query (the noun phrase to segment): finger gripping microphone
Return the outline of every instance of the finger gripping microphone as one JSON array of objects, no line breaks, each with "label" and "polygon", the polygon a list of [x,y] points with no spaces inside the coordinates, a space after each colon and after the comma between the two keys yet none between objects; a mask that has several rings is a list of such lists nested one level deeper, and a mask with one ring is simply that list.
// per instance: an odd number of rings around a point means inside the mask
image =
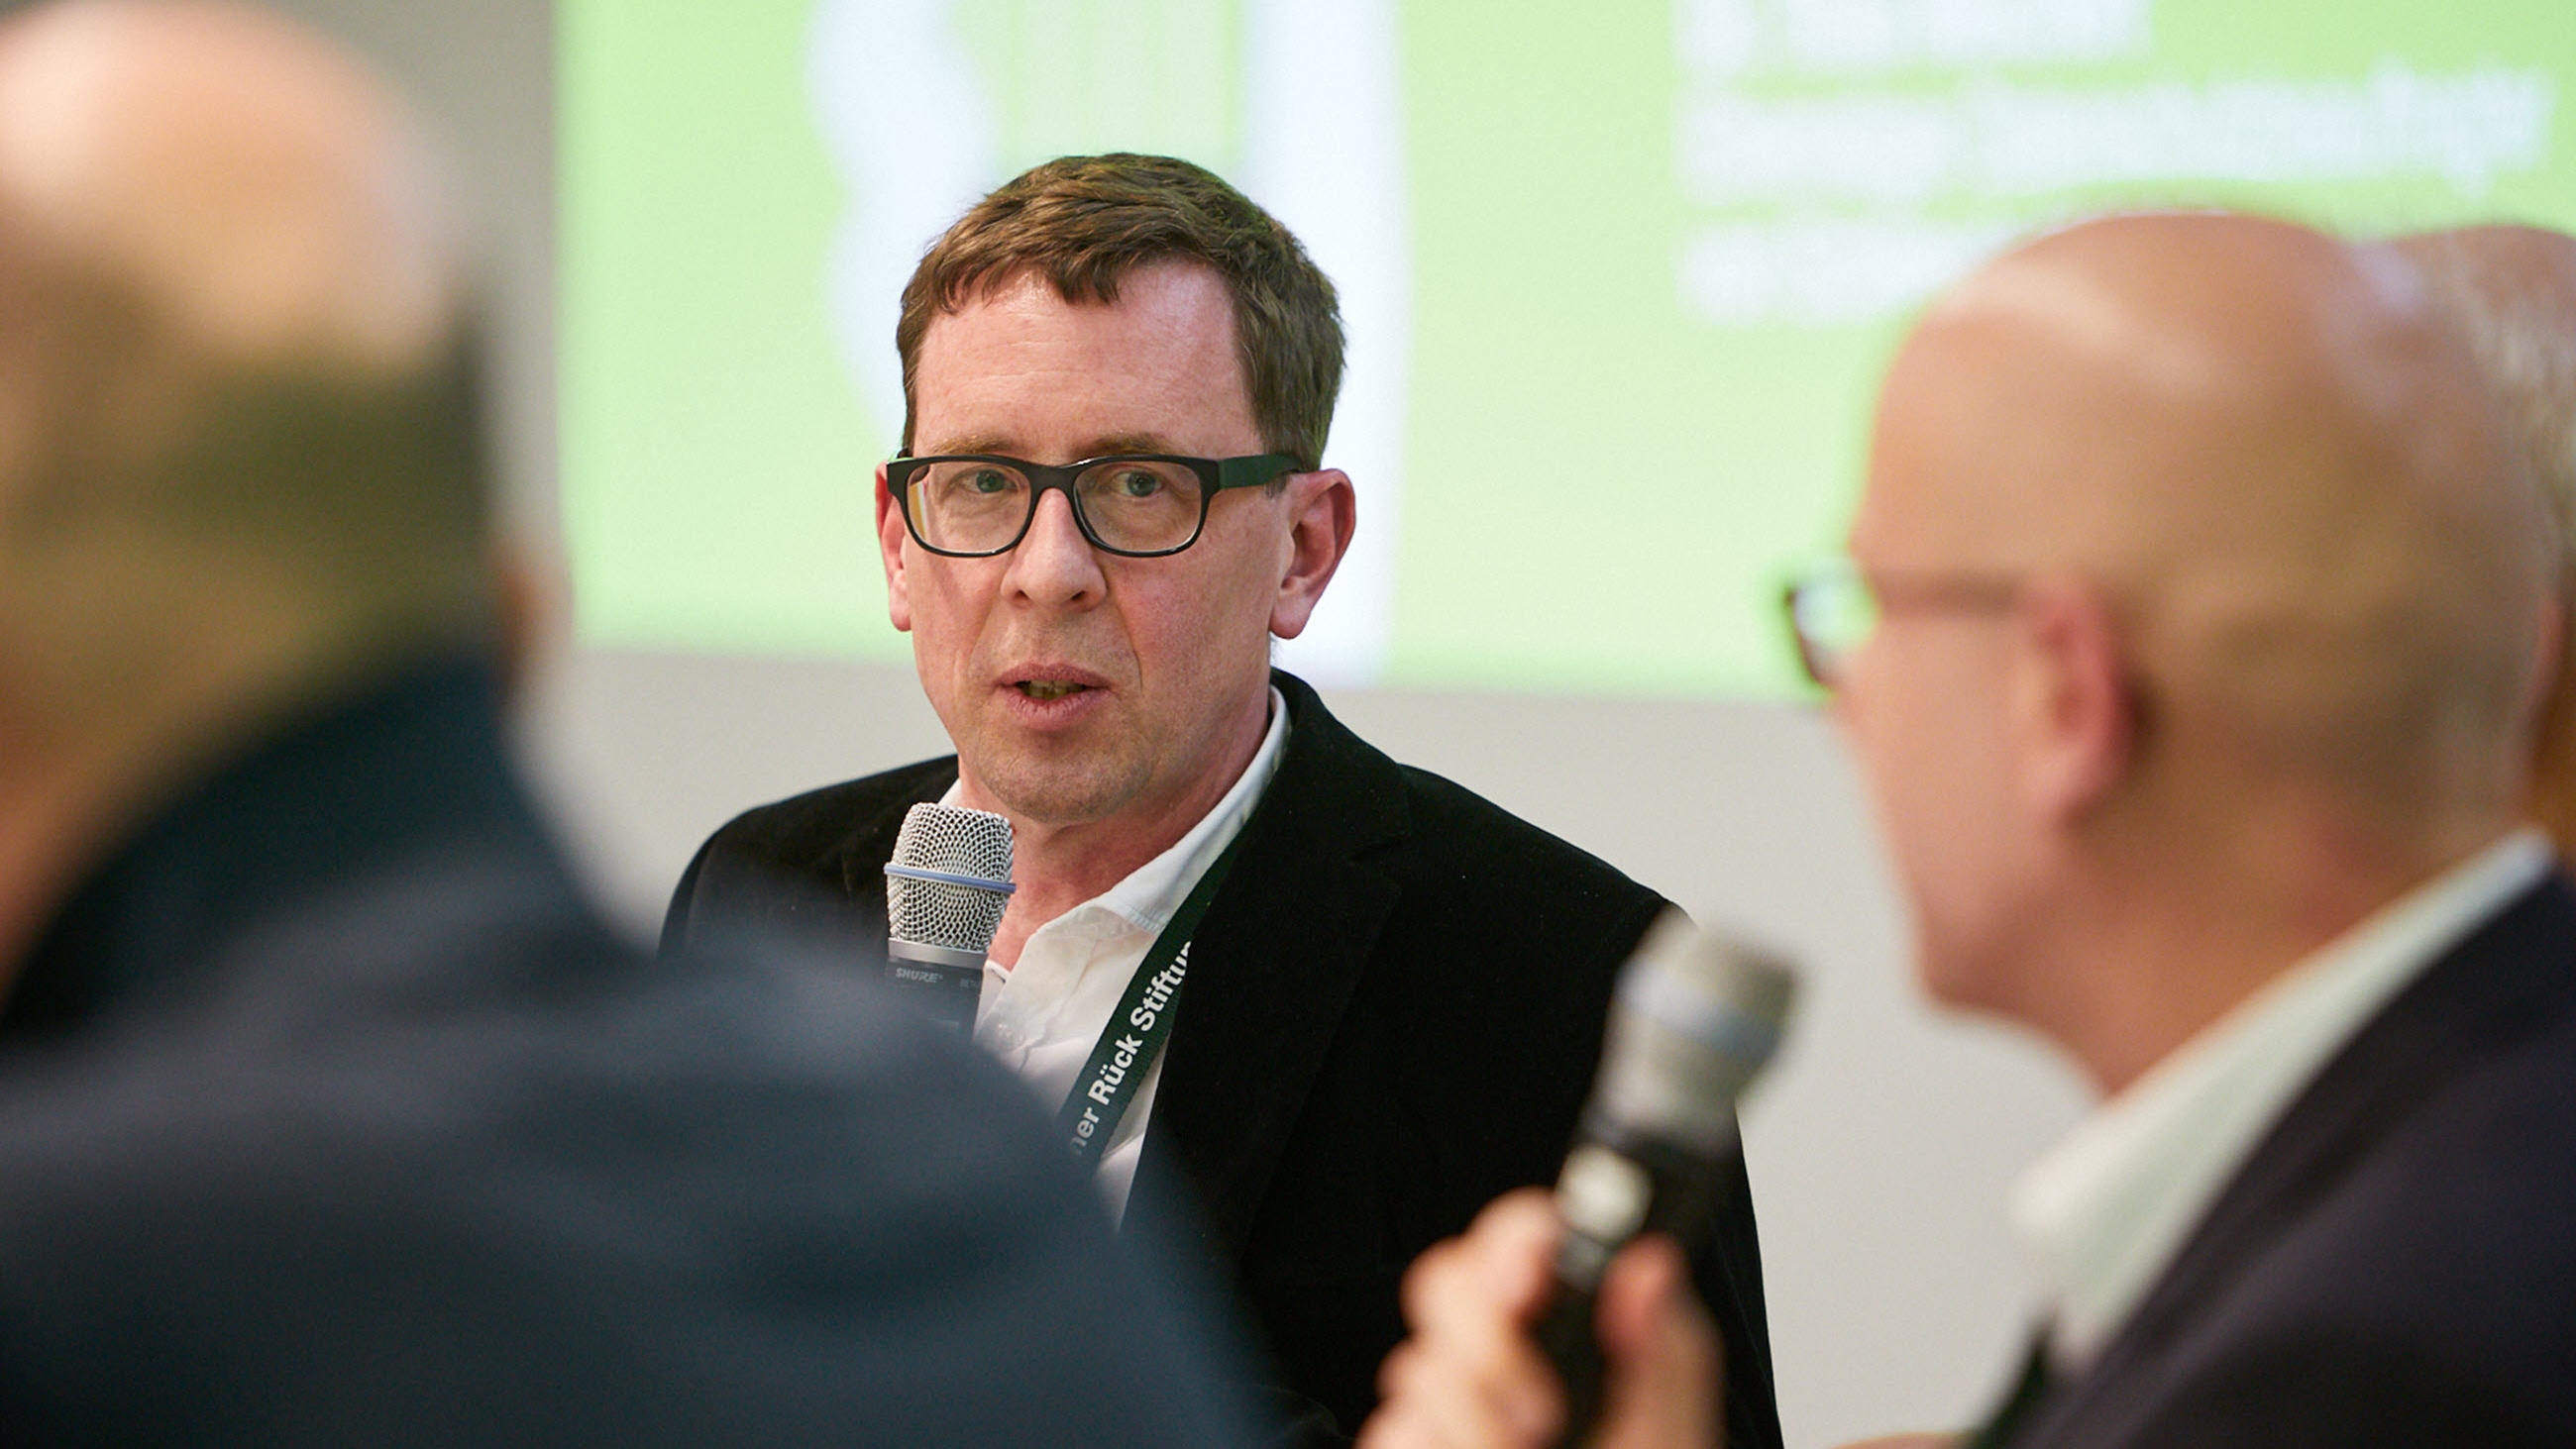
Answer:
[{"label": "finger gripping microphone", "polygon": [[886,977],[890,984],[960,1036],[971,1035],[986,958],[1012,892],[1013,833],[1009,822],[999,814],[925,802],[911,806],[899,830],[891,860],[885,865],[888,930]]},{"label": "finger gripping microphone", "polygon": [[1736,1143],[1735,1102],[1776,1051],[1796,984],[1787,965],[1701,932],[1679,909],[1667,907],[1641,939],[1621,973],[1608,1020],[1603,1061],[1555,1192],[1565,1228],[1554,1267],[1557,1290],[1535,1333],[1566,1387],[1568,1416],[1562,1444],[1573,1445],[1589,1432],[1601,1412],[1603,1361],[1595,1333],[1596,1295],[1609,1259],[1640,1231],[1665,1232],[1691,1245],[1712,1208],[1718,1173]]}]

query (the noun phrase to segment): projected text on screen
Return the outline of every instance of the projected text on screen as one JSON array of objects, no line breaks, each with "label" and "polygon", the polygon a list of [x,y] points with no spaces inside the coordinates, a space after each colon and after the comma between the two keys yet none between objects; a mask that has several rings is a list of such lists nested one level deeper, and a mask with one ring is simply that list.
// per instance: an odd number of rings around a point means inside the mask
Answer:
[{"label": "projected text on screen", "polygon": [[2576,226],[2576,131],[2562,93],[2576,76],[2560,0],[2241,4],[2216,0],[1709,0],[1578,8],[1525,0],[746,0],[721,8],[562,0],[563,481],[580,631],[594,641],[648,647],[904,658],[885,616],[871,515],[871,469],[897,447],[904,398],[892,337],[898,292],[925,244],[972,199],[1031,162],[1064,152],[1136,148],[1188,156],[1226,175],[1296,230],[1342,291],[1352,355],[1326,461],[1352,474],[1362,510],[1356,549],[1288,663],[1320,681],[1763,695],[1792,687],[1767,602],[1782,572],[1831,543],[1855,485],[1874,375],[1902,318],[1937,287],[2016,235],[2084,211],[2135,205],[2250,206],[2366,233],[2498,217]]}]

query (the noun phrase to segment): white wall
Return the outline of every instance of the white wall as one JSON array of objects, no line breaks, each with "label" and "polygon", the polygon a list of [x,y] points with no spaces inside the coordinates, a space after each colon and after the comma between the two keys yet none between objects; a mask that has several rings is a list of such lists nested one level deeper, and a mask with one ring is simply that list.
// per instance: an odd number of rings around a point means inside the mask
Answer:
[{"label": "white wall", "polygon": [[[1956,1426],[1974,1414],[2013,1359],[2026,1280],[2001,1227],[2001,1195],[2013,1172],[2070,1121],[2079,1101],[2070,1077],[2023,1043],[1930,1013],[1905,983],[1902,928],[1851,775],[1822,719],[1794,707],[1383,692],[1333,698],[1346,721],[1398,757],[1443,772],[1615,862],[1713,924],[1734,925],[1802,956],[1810,984],[1790,1054],[1750,1109],[1748,1139],[1764,1242],[1784,1418],[1795,1449],[1896,1428]],[[565,649],[530,703],[529,753],[610,907],[643,929],[698,839],[743,806],[939,750],[941,735],[906,671],[827,664]],[[492,234],[502,459],[522,531],[553,536],[551,11],[541,0],[288,0],[286,7],[369,48],[448,122],[479,181]]]}]

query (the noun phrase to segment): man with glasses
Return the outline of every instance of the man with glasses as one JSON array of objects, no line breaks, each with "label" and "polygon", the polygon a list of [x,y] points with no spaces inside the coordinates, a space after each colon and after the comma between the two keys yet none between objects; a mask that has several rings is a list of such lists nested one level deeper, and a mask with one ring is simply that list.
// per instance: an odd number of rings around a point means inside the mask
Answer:
[{"label": "man with glasses", "polygon": [[[1663,902],[1610,868],[1441,779],[1397,765],[1340,726],[1306,685],[1269,667],[1270,640],[1300,633],[1353,535],[1354,486],[1320,458],[1342,367],[1333,289],[1286,230],[1216,177],[1185,162],[1120,154],[1042,164],[981,201],[930,249],[905,293],[897,334],[909,404],[901,454],[878,473],[878,526],[894,624],[913,635],[918,674],[958,753],[752,811],[711,838],[677,889],[665,941],[747,930],[806,929],[865,954],[886,939],[882,871],[908,806],[941,800],[1005,815],[1016,832],[1015,892],[990,950],[975,1036],[1056,1105],[1131,1014],[1126,999],[1188,938],[1175,1027],[1098,1154],[1098,1181],[1133,1231],[1169,1203],[1197,1209],[1161,1229],[1233,1286],[1309,1427],[1348,1433],[1374,1404],[1377,1363],[1401,1334],[1396,1285],[1405,1263],[1500,1191],[1553,1176],[1592,1074],[1614,971]],[[1777,1443],[1754,1234],[1739,1163],[1702,1284],[1727,1331],[1738,1442]],[[1193,932],[1170,926],[1196,895],[1206,912]]]},{"label": "man with glasses", "polygon": [[[2464,345],[2404,261],[2276,222],[2200,213],[2120,217],[2060,231],[2004,256],[1935,304],[1896,358],[1883,394],[1848,564],[1791,592],[1793,627],[1859,763],[1912,911],[1917,975],[1941,1002],[2011,1020],[2067,1051],[2107,1099],[2016,1186],[2011,1215],[2045,1278],[2046,1308],[2022,1370],[1971,1449],[2569,1444],[2576,1433],[2576,896],[2529,817],[2533,727],[2554,654],[2555,533]],[[1561,1417],[1555,1385],[1519,1330],[1535,1309],[1554,1226],[1544,1198],[1512,1197],[1424,1262],[1372,1447],[1548,1444]],[[1615,1266],[1604,1292],[1615,1444],[1707,1447],[1718,1353],[1653,1245]]]}]

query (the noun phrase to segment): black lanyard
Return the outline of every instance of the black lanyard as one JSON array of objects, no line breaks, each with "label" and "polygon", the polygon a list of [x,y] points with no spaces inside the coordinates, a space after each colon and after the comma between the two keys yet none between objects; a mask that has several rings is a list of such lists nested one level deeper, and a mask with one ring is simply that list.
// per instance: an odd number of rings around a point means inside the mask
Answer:
[{"label": "black lanyard", "polygon": [[1059,1113],[1058,1123],[1078,1164],[1093,1169],[1169,1035],[1178,997],[1188,971],[1191,939],[1223,881],[1243,837],[1240,830],[1171,916],[1141,961]]}]

